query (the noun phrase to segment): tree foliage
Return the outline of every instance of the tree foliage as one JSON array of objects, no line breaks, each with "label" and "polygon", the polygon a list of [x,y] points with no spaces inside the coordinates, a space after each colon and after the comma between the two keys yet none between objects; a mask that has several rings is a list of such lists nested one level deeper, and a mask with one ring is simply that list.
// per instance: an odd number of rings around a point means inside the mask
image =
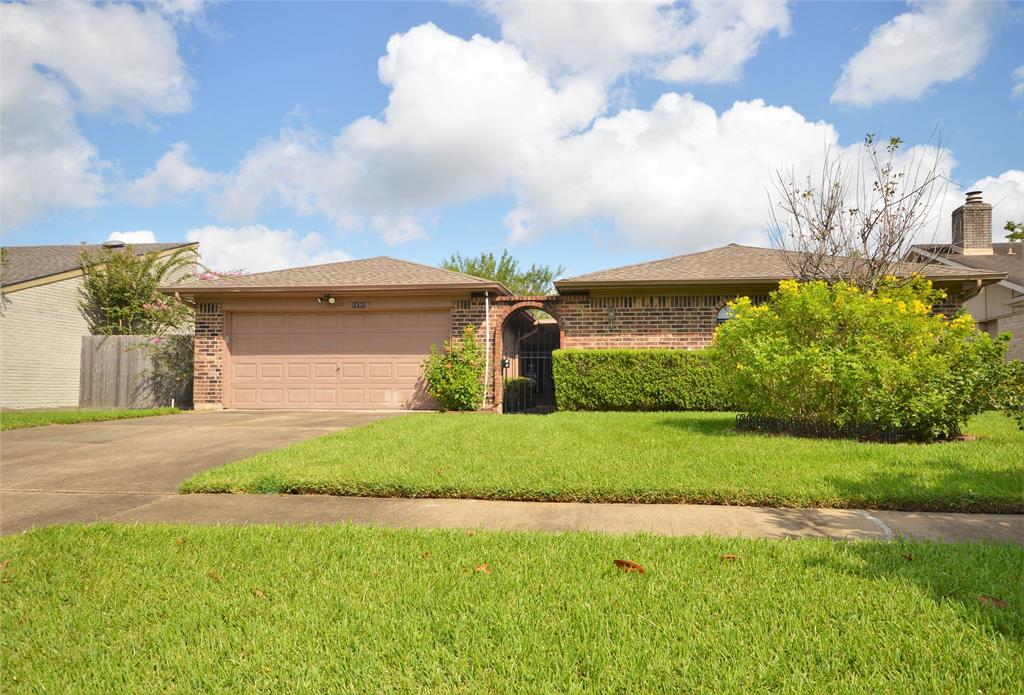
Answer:
[{"label": "tree foliage", "polygon": [[1024,223],[1011,221],[1007,221],[1003,229],[1009,233],[1005,236],[1010,242],[1018,241],[1024,241]]},{"label": "tree foliage", "polygon": [[174,298],[157,291],[158,287],[165,286],[193,276],[197,257],[194,248],[185,247],[163,256],[156,252],[136,256],[130,247],[106,248],[95,254],[82,252],[82,265],[85,273],[80,302],[80,307],[94,335],[149,335],[180,331],[190,323],[192,316],[191,308]]},{"label": "tree foliage", "polygon": [[776,171],[772,215],[769,230],[773,245],[784,252],[793,276],[799,280],[844,281],[867,291],[891,277],[907,278],[923,268],[923,261],[914,267],[905,259],[912,246],[926,237],[930,226],[935,224],[934,214],[946,184],[941,172],[942,147],[919,148],[901,154],[902,140],[897,137],[890,138],[881,151],[876,135],[868,133],[859,152],[844,155],[826,151],[820,173],[803,177]]},{"label": "tree foliage", "polygon": [[499,258],[492,253],[483,253],[476,257],[464,257],[457,253],[440,263],[442,268],[471,275],[482,278],[499,282],[516,295],[545,295],[553,292],[553,281],[562,275],[565,269],[561,266],[555,267],[544,265],[532,265],[528,268],[521,268],[519,262],[505,249]]}]

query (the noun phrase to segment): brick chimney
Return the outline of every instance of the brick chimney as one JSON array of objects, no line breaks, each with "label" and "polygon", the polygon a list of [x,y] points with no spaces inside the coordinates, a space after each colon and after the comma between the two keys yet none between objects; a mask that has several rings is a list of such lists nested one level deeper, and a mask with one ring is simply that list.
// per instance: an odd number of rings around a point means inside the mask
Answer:
[{"label": "brick chimney", "polygon": [[960,249],[964,255],[992,255],[992,206],[982,201],[982,191],[971,191],[966,194],[965,204],[955,209],[952,214],[952,244]]}]

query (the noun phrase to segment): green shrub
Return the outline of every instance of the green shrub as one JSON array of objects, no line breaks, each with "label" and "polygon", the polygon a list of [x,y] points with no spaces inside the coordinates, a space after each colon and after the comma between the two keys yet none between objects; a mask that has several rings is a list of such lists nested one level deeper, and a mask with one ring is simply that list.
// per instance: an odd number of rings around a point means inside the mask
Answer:
[{"label": "green shrub", "polygon": [[993,398],[993,405],[997,408],[1016,421],[1019,427],[1024,431],[1024,361],[1018,360],[1011,360],[1003,365],[1001,374],[995,383]]},{"label": "green shrub", "polygon": [[520,398],[525,397],[529,391],[535,386],[534,380],[528,377],[515,377],[504,380],[503,384],[503,390],[505,394]]},{"label": "green shrub", "polygon": [[620,411],[676,411],[685,410],[708,411],[731,409],[725,396],[720,377],[706,351],[659,349],[564,349],[553,352],[553,372],[557,407],[561,410]]},{"label": "green shrub", "polygon": [[756,416],[798,423],[814,423],[843,430],[888,432],[897,431],[905,438],[925,441],[957,435],[968,417],[984,409],[991,399],[989,385],[999,378],[1006,343],[976,330],[972,318],[964,313],[951,320],[930,310],[945,295],[920,278],[902,285],[886,281],[876,291],[864,293],[851,285],[784,281],[766,304],[755,306],[747,297],[734,301],[735,318],[718,327],[713,353],[726,377],[728,394],[741,410]]},{"label": "green shrub", "polygon": [[437,401],[442,410],[474,410],[480,405],[482,394],[482,381],[484,373],[484,355],[476,339],[476,327],[471,325],[465,328],[459,341],[445,341],[443,352],[435,345],[431,346],[431,353],[423,362],[423,371],[428,391]]}]

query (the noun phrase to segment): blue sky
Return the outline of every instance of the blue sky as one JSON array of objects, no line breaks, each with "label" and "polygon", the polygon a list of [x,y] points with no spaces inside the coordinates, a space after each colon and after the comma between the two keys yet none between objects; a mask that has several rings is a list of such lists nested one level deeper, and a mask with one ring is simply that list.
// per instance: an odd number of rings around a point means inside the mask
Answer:
[{"label": "blue sky", "polygon": [[[501,5],[414,3],[198,3],[178,0],[158,5],[4,6],[3,176],[4,244],[99,242],[120,231],[129,239],[198,240],[212,266],[256,270],[380,254],[433,264],[452,253],[510,250],[525,261],[564,265],[571,274],[734,242],[764,243],[769,177],[777,167],[811,172],[828,143],[838,150],[856,144],[866,131],[900,135],[909,146],[933,144],[938,131],[951,183],[937,213],[941,218],[979,181],[997,207],[996,220],[1024,218],[1024,138],[1022,7],[995,3],[743,3],[706,9],[677,4],[646,11],[637,6]],[[46,39],[28,39],[43,26]]]}]

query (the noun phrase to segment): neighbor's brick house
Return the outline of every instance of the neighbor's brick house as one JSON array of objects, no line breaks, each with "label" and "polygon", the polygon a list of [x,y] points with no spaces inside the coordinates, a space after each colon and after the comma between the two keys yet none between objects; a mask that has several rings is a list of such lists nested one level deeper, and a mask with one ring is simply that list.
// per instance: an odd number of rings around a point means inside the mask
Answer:
[{"label": "neighbor's brick house", "polygon": [[[480,343],[488,345],[490,403],[502,403],[503,357],[518,352],[507,344],[542,330],[554,332],[553,344],[565,348],[654,347],[693,349],[709,345],[727,302],[739,296],[764,297],[791,273],[784,257],[777,250],[731,245],[712,250],[564,279],[556,282],[557,296],[514,297],[500,284],[466,275],[383,257],[220,279],[174,290],[196,302],[195,400],[197,407],[388,408],[421,408],[433,405],[424,392],[418,369],[431,344],[458,338],[465,326],[475,325]],[[1002,273],[932,265],[924,273],[951,298],[942,311],[955,311],[966,297],[1006,276]],[[531,309],[548,313],[555,322],[532,315]]]}]

